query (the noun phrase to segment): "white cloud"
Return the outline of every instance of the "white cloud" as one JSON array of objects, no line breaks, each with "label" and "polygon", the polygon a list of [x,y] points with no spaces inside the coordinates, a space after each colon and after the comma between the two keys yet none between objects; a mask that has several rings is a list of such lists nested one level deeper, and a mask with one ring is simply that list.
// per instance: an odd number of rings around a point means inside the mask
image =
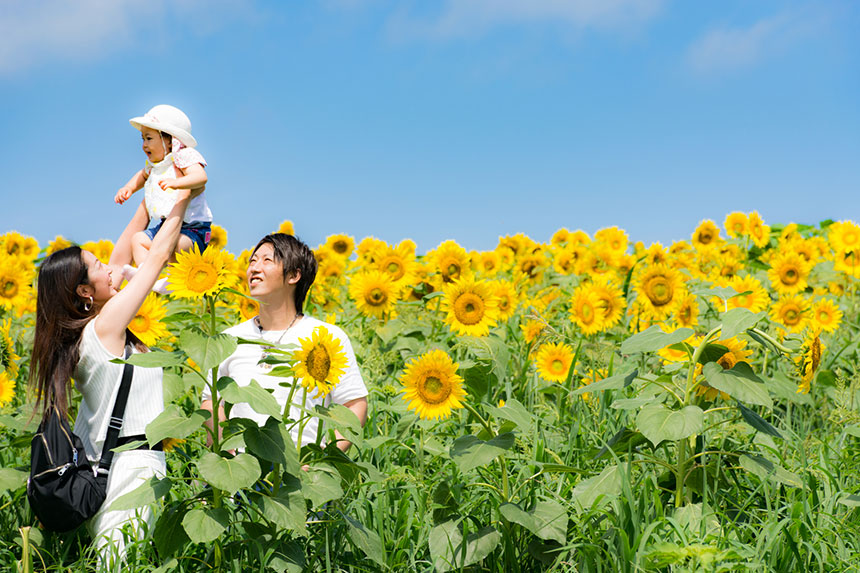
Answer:
[{"label": "white cloud", "polygon": [[719,73],[752,67],[784,51],[794,44],[819,32],[825,25],[827,16],[820,13],[814,15],[806,12],[786,12],[759,21],[748,27],[721,27],[711,29],[691,45],[687,52],[687,62],[694,71],[705,74]]},{"label": "white cloud", "polygon": [[247,13],[247,4],[237,0],[145,0],[3,0],[0,4],[0,76],[48,61],[85,61],[100,58],[104,55],[143,41],[156,41],[162,37],[170,18],[187,23],[186,29],[196,33],[208,33],[214,29],[216,20],[223,21],[237,13]]},{"label": "white cloud", "polygon": [[652,19],[662,6],[664,0],[447,0],[440,14],[434,18],[423,18],[401,13],[392,24],[397,28],[393,31],[402,36],[417,36],[441,38],[477,35],[499,26],[538,23],[559,23],[578,30],[588,28],[614,28],[639,25]]}]

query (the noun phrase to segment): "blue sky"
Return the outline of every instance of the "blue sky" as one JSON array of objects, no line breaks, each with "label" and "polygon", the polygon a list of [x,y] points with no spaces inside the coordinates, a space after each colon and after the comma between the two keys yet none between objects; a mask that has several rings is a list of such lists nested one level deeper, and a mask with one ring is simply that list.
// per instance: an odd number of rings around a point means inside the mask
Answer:
[{"label": "blue sky", "polygon": [[139,136],[127,120],[162,102],[178,106],[190,116],[201,153],[209,160],[207,196],[216,220],[229,231],[229,248],[238,253],[285,219],[293,220],[298,235],[314,247],[332,233],[379,237],[391,243],[411,237],[423,253],[451,237],[470,249],[493,249],[500,235],[522,232],[545,242],[558,227],[588,231],[618,224],[635,240],[668,242],[689,236],[702,218],[721,222],[729,211],[757,209],[768,223],[814,223],[826,218],[856,220],[860,179],[860,4],[846,0],[685,2],[662,0],[450,0],[443,1],[329,0],[317,1],[133,0],[4,0],[0,12],[0,193],[0,232],[14,229],[47,242],[58,233],[77,241],[117,237],[135,208],[113,204],[114,193],[144,163]]}]

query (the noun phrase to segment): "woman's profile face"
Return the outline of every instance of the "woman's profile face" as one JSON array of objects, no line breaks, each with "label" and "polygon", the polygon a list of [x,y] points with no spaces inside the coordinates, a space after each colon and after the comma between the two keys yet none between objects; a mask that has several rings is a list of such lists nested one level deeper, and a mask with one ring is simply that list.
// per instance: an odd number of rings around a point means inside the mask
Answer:
[{"label": "woman's profile face", "polygon": [[117,291],[113,283],[111,270],[92,253],[83,249],[81,252],[82,261],[87,269],[88,277],[88,285],[93,291],[91,295],[96,303],[103,303],[110,299]]}]

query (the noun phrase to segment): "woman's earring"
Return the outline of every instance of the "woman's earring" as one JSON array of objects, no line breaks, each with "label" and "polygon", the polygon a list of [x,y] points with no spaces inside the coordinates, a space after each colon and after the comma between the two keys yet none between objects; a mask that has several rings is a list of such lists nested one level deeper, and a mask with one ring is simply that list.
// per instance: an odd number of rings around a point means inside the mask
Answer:
[{"label": "woman's earring", "polygon": [[91,295],[87,298],[89,299],[88,301],[84,303],[84,310],[85,312],[89,312],[92,308],[94,303],[94,299]]}]

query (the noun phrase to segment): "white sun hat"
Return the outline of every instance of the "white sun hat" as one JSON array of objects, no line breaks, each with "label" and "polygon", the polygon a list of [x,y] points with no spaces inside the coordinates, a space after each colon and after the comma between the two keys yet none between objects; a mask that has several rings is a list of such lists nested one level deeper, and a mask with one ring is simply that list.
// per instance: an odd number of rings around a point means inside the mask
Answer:
[{"label": "white sun hat", "polygon": [[186,146],[192,148],[197,145],[196,139],[191,134],[192,129],[190,121],[186,114],[176,107],[169,105],[157,105],[149,110],[146,114],[140,117],[136,117],[129,120],[131,125],[139,130],[143,127],[154,129],[169,134],[176,138]]}]

